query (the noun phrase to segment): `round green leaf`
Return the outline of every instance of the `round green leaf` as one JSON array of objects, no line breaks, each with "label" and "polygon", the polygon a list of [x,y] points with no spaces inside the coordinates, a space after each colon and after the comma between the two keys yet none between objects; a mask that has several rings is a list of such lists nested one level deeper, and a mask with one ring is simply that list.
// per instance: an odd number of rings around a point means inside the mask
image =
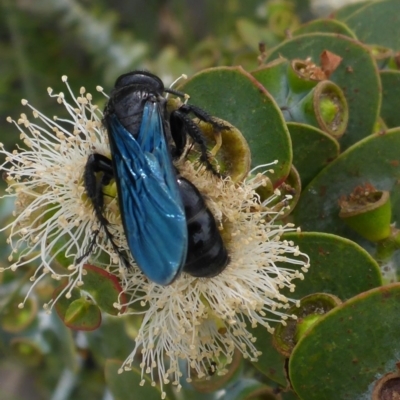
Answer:
[{"label": "round green leaf", "polygon": [[400,330],[400,284],[393,284],[363,293],[351,299],[322,317],[300,340],[293,351],[289,364],[289,371],[292,385],[301,399],[306,400],[370,399],[372,387],[376,381],[386,373],[396,370],[400,352],[400,342],[398,338]]},{"label": "round green leaf", "polygon": [[369,290],[382,284],[382,279],[379,266],[375,260],[361,247],[352,241],[339,236],[315,232],[304,232],[300,233],[288,233],[283,236],[284,240],[292,241],[299,246],[300,250],[305,253],[310,257],[310,267],[307,273],[304,274],[304,280],[297,280],[293,282],[296,286],[295,292],[291,293],[285,289],[281,292],[288,297],[292,297],[300,299],[310,294],[318,292],[328,293],[336,296],[343,301],[348,299],[362,292]]},{"label": "round green leaf", "polygon": [[317,19],[307,23],[303,25],[296,29],[292,32],[292,36],[298,36],[303,34],[312,33],[330,33],[341,34],[347,36],[351,38],[356,39],[355,34],[343,23],[337,20],[325,18],[321,19]]},{"label": "round green leaf", "polygon": [[293,151],[293,162],[300,175],[302,186],[303,188],[325,167],[339,155],[340,148],[338,141],[321,130],[310,125],[290,122],[287,125],[289,129],[292,141]]},{"label": "round green leaf", "polygon": [[[161,400],[161,392],[159,387],[151,386],[151,381],[146,375],[142,378],[140,369],[133,366],[131,371],[126,371],[119,373],[123,361],[113,360],[107,360],[105,367],[105,378],[108,386],[115,400],[125,400],[133,398],[151,400]],[[144,385],[140,384],[142,380],[146,381]],[[168,400],[168,396],[164,398]]]},{"label": "round green leaf", "polygon": [[99,308],[89,300],[84,298],[80,298],[73,301],[67,309],[65,314],[64,321],[65,325],[75,330],[79,330],[88,331],[93,330],[98,328],[101,323],[101,312]]},{"label": "round green leaf", "polygon": [[343,58],[342,62],[329,78],[342,89],[347,101],[349,109],[349,117],[347,129],[340,141],[342,148],[346,148],[372,133],[379,113],[381,98],[381,90],[377,67],[368,49],[363,46],[358,42],[345,36],[326,33],[315,33],[301,35],[285,41],[270,52],[266,61],[272,61],[280,56],[290,59],[298,58],[303,59],[310,57],[318,66],[321,53],[327,50]]},{"label": "round green leaf", "polygon": [[338,19],[339,20],[344,21],[353,14],[362,8],[370,3],[370,0],[366,0],[368,1],[362,1],[348,4],[342,7],[336,11],[332,14],[333,17]]},{"label": "round green leaf", "polygon": [[226,400],[279,400],[280,396],[274,392],[273,388],[267,386],[261,383],[257,380],[245,378],[238,380],[235,384],[228,388],[224,394],[223,399]]},{"label": "round green leaf", "polygon": [[273,345],[273,335],[269,333],[265,327],[258,325],[257,327],[251,329],[251,333],[257,338],[256,345],[257,349],[263,353],[258,357],[258,361],[252,364],[262,373],[273,381],[284,387],[288,386],[285,369],[286,357],[279,352]]},{"label": "round green leaf", "polygon": [[274,168],[275,173],[271,178],[277,187],[289,174],[292,156],[290,137],[282,114],[275,102],[265,89],[249,74],[240,67],[220,67],[202,71],[194,76],[178,89],[190,95],[190,103],[202,108],[212,115],[224,119],[239,129],[247,141],[251,150],[252,160],[252,165],[255,166],[278,160],[279,162]]},{"label": "round green leaf", "polygon": [[296,224],[306,231],[319,231],[333,233],[360,241],[360,236],[356,235],[339,217],[340,208],[338,202],[343,195],[349,195],[358,185],[372,184],[376,189],[389,191],[392,205],[392,221],[400,221],[400,187],[399,183],[400,171],[400,129],[398,128],[371,135],[350,148],[329,165],[304,189],[296,208],[292,213]]},{"label": "round green leaf", "polygon": [[81,293],[79,289],[74,288],[70,291],[68,290],[59,297],[60,293],[63,292],[67,285],[66,282],[55,289],[53,295],[53,300],[56,300],[55,307],[57,313],[65,325],[69,328],[75,330],[80,330],[89,331],[97,329],[101,323],[101,312],[99,308],[89,300],[81,296]]},{"label": "round green leaf", "polygon": [[400,2],[397,0],[386,0],[382,1],[374,1],[355,12],[345,19],[345,23],[353,30],[359,40],[364,43],[378,45],[392,49],[395,51],[400,51]]},{"label": "round green leaf", "polygon": [[112,315],[118,315],[119,312],[124,312],[124,309],[120,310],[114,307],[114,303],[118,301],[119,297],[122,304],[126,303],[125,295],[121,294],[122,288],[116,276],[107,272],[102,268],[87,264],[85,267],[86,274],[83,280],[84,284],[81,289],[88,292],[94,299],[99,307],[104,311]]},{"label": "round green leaf", "polygon": [[[282,110],[282,107],[286,106],[289,92],[289,88],[288,71],[290,67],[289,61],[281,57],[266,65],[262,66],[251,72],[252,76],[256,78],[268,91],[272,96],[280,109]],[[313,81],[312,86],[308,81],[305,83],[306,87],[303,91],[306,90],[316,85]]]},{"label": "round green leaf", "polygon": [[[67,287],[67,283],[63,283],[54,290],[53,295],[53,301],[55,301],[55,306],[56,311],[60,318],[64,321],[66,313],[69,307],[73,301],[78,300],[81,296],[79,289],[74,288],[70,291],[68,290],[59,297],[60,293]],[[65,295],[69,292],[68,296]]]},{"label": "round green leaf", "polygon": [[282,400],[299,400],[299,398],[294,391],[291,390],[286,392],[281,392],[281,396]]},{"label": "round green leaf", "polygon": [[381,116],[388,128],[396,127],[400,126],[400,71],[386,70],[380,72],[380,74],[382,85],[382,99]]},{"label": "round green leaf", "polygon": [[88,342],[88,347],[92,352],[97,362],[101,365],[103,365],[107,359],[114,358],[125,358],[132,350],[133,336],[128,334],[127,318],[123,318],[104,316],[100,329],[91,332],[86,335]]}]

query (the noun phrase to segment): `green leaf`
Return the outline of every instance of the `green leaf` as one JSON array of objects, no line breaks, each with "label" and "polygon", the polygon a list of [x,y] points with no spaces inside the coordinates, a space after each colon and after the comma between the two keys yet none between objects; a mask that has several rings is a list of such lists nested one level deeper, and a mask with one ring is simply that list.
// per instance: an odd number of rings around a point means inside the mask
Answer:
[{"label": "green leaf", "polygon": [[190,102],[202,108],[212,115],[224,119],[239,129],[248,142],[252,156],[252,167],[277,160],[280,162],[274,167],[273,181],[277,187],[289,174],[292,157],[291,146],[289,134],[281,112],[275,102],[265,89],[249,74],[240,67],[220,67],[202,71],[194,76],[178,89],[190,95]]},{"label": "green leaf", "polygon": [[344,21],[349,28],[353,30],[359,40],[363,43],[377,45],[389,48],[395,51],[400,51],[400,2],[397,0],[372,1],[349,16]]},{"label": "green leaf", "polygon": [[281,397],[276,394],[272,388],[253,379],[245,379],[245,378],[237,381],[235,385],[228,387],[223,397],[224,400],[251,400],[249,399],[258,400],[277,400]]},{"label": "green leaf", "polygon": [[[142,385],[140,384],[142,380],[140,368],[132,367],[132,371],[126,371],[119,373],[122,363],[122,361],[114,360],[107,360],[105,367],[105,378],[108,386],[115,400],[125,400],[133,398],[151,400],[161,400],[161,392],[159,387],[151,386],[151,380],[145,375],[143,378],[146,384]],[[164,398],[168,400],[169,396]]]},{"label": "green leaf", "polygon": [[53,300],[56,300],[55,307],[57,313],[65,325],[71,329],[88,331],[97,329],[101,323],[101,312],[99,308],[89,300],[81,297],[81,293],[78,289],[74,288],[70,291],[68,289],[63,295],[59,296],[64,290],[68,284],[66,283],[56,288],[53,294]]},{"label": "green leaf", "polygon": [[356,35],[343,23],[339,21],[326,18],[321,19],[317,19],[309,22],[303,25],[296,29],[292,32],[292,36],[298,36],[303,34],[312,33],[330,33],[341,34],[347,36],[351,38],[356,39]]},{"label": "green leaf", "polygon": [[283,235],[282,239],[292,241],[299,246],[300,250],[305,253],[310,257],[310,267],[307,273],[304,274],[304,280],[296,280],[293,282],[296,286],[295,292],[291,293],[286,288],[281,291],[285,296],[299,299],[313,293],[319,292],[328,293],[337,296],[343,301],[348,299],[360,293],[381,285],[382,281],[380,269],[376,261],[361,247],[352,241],[339,236],[328,234],[313,232],[304,232],[300,233],[288,233]]},{"label": "green leaf", "polygon": [[281,392],[281,394],[282,400],[299,400],[299,398],[296,394],[296,393],[290,390],[290,391],[285,392]]},{"label": "green leaf", "polygon": [[286,357],[279,352],[278,351],[273,344],[273,335],[267,331],[265,327],[259,325],[255,328],[251,328],[250,331],[257,339],[256,344],[257,349],[263,353],[258,357],[258,361],[253,363],[256,368],[267,377],[273,381],[276,382],[283,387],[287,387],[288,383],[285,369]]},{"label": "green leaf", "polygon": [[293,150],[293,162],[300,175],[302,187],[304,187],[325,167],[338,156],[340,150],[338,141],[319,129],[306,124],[296,123],[287,123],[291,135]]},{"label": "green leaf", "polygon": [[380,74],[382,85],[382,99],[381,116],[388,128],[396,127],[400,126],[400,71],[385,70],[380,72]]},{"label": "green leaf", "polygon": [[[269,63],[268,65],[262,66],[251,72],[252,76],[256,78],[268,91],[272,96],[280,109],[286,105],[289,92],[289,88],[288,71],[290,67],[289,61],[284,58],[280,57],[279,58]],[[314,82],[305,81],[305,87],[302,91],[308,90],[317,84]]]},{"label": "green leaf", "polygon": [[302,338],[295,347],[289,362],[289,371],[292,385],[302,400],[326,400],[371,398],[371,390],[376,380],[386,373],[397,370],[398,356],[400,352],[400,342],[398,338],[400,330],[400,284],[393,284],[363,293],[351,299],[322,317]]},{"label": "green leaf", "polygon": [[89,301],[83,298],[72,301],[66,312],[64,319],[65,324],[72,329],[77,330],[82,330],[87,331],[97,329],[101,323],[101,311],[96,305]]},{"label": "green leaf", "polygon": [[86,274],[83,280],[84,284],[81,288],[89,293],[95,300],[98,306],[104,311],[112,315],[118,315],[119,312],[124,312],[124,309],[120,310],[114,307],[119,298],[122,304],[126,303],[125,295],[121,294],[122,288],[118,279],[115,275],[109,273],[103,269],[92,265],[86,264],[84,268]]},{"label": "green leaf", "polygon": [[[72,290],[64,292],[60,297],[60,293],[67,287],[67,283],[63,283],[54,290],[52,298],[55,302],[55,306],[56,311],[60,318],[64,321],[68,308],[74,300],[78,300],[81,296],[79,289],[73,288]],[[68,296],[65,295],[69,292]]]},{"label": "green leaf", "polygon": [[342,7],[336,11],[332,14],[333,17],[344,22],[347,21],[345,20],[356,12],[364,7],[370,3],[370,0],[367,1],[362,1],[349,4]]},{"label": "green leaf", "polygon": [[[113,317],[108,315],[103,315],[103,318],[101,328],[87,333],[88,347],[92,352],[93,356],[100,365],[103,365],[107,359],[114,358],[119,358],[124,359],[132,351],[133,341],[136,335],[129,331],[128,322],[129,324],[128,318]],[[136,319],[140,325],[141,320],[137,317]],[[134,318],[130,318],[131,321]]]},{"label": "green leaf", "polygon": [[318,65],[322,51],[327,50],[343,58],[342,62],[329,78],[342,89],[348,103],[349,111],[348,127],[340,142],[342,149],[346,148],[372,133],[379,113],[381,98],[381,87],[376,64],[369,51],[360,43],[345,36],[325,33],[312,33],[298,36],[284,42],[272,49],[268,56],[267,61],[272,61],[280,56],[290,59],[298,58],[303,59],[310,57]]},{"label": "green leaf", "polygon": [[350,194],[359,185],[371,184],[379,190],[386,190],[390,192],[392,207],[392,219],[397,222],[400,218],[400,187],[399,183],[400,169],[400,129],[399,128],[371,135],[350,148],[342,154],[319,174],[303,191],[296,208],[292,214],[296,224],[306,231],[314,231],[329,232],[360,241],[360,237],[351,231],[339,217],[340,208],[338,202],[341,197]]}]

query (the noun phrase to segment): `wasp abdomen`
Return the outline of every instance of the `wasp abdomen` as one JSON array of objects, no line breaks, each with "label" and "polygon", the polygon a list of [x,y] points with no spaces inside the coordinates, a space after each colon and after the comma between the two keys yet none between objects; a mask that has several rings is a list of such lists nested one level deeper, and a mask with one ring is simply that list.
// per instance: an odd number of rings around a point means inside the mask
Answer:
[{"label": "wasp abdomen", "polygon": [[197,277],[212,277],[217,275],[223,271],[227,265],[229,260],[227,252],[213,215],[207,207],[202,196],[196,187],[186,179],[179,177],[178,184],[185,211],[188,233],[188,249],[186,261],[183,270],[190,275]]}]

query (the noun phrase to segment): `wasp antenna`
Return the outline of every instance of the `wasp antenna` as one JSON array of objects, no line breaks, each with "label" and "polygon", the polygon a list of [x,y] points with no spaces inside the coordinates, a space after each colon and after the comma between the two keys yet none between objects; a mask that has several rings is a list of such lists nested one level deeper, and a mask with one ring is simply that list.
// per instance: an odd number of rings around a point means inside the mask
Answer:
[{"label": "wasp antenna", "polygon": [[176,79],[172,82],[168,89],[165,89],[166,94],[165,98],[168,98],[168,94],[173,94],[177,95],[181,97],[185,97],[186,99],[186,94],[183,93],[175,90],[173,88],[174,85],[182,79],[186,79],[185,80],[188,78],[186,74],[182,74]]}]

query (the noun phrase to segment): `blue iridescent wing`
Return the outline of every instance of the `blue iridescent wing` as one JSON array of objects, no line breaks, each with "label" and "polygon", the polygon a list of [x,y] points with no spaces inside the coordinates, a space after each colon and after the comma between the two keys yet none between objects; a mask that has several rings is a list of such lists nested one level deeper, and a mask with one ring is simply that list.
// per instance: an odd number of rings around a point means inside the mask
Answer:
[{"label": "blue iridescent wing", "polygon": [[149,279],[159,284],[164,285],[171,283],[185,263],[187,248],[187,228],[184,209],[176,180],[175,172],[171,159],[170,151],[166,142],[163,123],[160,112],[158,103],[146,102],[143,111],[141,126],[136,139],[124,128],[115,115],[107,116],[108,129],[111,130],[110,138],[115,175],[118,189],[120,210],[128,245],[135,260],[142,271]]}]

